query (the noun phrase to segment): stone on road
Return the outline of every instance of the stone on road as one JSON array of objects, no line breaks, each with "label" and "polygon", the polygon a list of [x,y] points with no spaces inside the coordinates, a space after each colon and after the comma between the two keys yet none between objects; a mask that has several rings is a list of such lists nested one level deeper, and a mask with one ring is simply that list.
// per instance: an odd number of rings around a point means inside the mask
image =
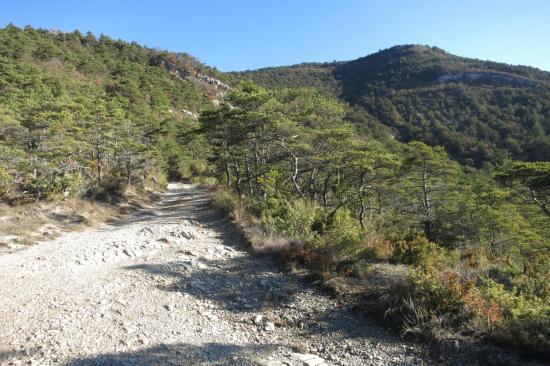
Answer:
[{"label": "stone on road", "polygon": [[129,218],[121,219],[101,229],[91,228],[79,233],[67,233],[53,241],[40,243],[26,250],[0,256],[0,281],[3,285],[0,300],[0,365],[241,365],[402,365],[422,363],[421,350],[389,334],[384,330],[353,314],[348,307],[308,286],[296,275],[280,271],[274,259],[249,254],[234,227],[210,209],[207,193],[193,184],[171,184],[163,200],[153,207],[142,210]]}]

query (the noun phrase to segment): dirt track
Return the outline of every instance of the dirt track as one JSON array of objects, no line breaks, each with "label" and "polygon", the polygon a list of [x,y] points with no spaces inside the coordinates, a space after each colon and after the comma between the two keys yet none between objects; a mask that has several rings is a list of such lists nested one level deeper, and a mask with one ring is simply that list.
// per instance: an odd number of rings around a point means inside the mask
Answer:
[{"label": "dirt track", "polygon": [[424,364],[419,347],[407,343],[356,315],[346,306],[310,287],[293,274],[280,272],[272,259],[249,254],[230,225],[220,219],[209,209],[207,195],[194,185],[172,184],[163,201],[157,205],[100,229],[89,229],[80,233],[68,233],[51,242],[40,243],[26,250],[0,256],[0,280],[2,284],[0,299],[0,365],[7,365],[232,365],[401,365]]}]

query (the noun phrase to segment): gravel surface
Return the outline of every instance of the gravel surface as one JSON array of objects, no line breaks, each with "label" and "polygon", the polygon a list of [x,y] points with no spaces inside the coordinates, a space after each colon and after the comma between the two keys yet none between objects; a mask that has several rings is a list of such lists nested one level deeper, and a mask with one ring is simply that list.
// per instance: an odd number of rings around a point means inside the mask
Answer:
[{"label": "gravel surface", "polygon": [[65,234],[54,241],[41,243],[26,250],[0,256],[0,279],[2,286],[0,301],[0,365],[213,365],[317,366],[324,365],[409,365],[426,364],[421,347],[407,343],[383,329],[354,314],[349,307],[307,285],[296,275],[279,271],[273,259],[250,254],[239,240],[232,226],[216,216],[209,208],[207,194],[194,185],[172,184],[162,202],[131,217],[114,222],[103,228]]}]

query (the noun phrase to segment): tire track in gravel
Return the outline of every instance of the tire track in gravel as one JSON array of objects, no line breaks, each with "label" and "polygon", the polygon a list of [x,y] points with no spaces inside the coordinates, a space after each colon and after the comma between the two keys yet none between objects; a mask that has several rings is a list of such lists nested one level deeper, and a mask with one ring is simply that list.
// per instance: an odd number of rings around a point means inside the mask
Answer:
[{"label": "tire track in gravel", "polygon": [[279,271],[274,260],[248,253],[233,228],[210,209],[207,193],[196,186],[187,184],[171,184],[162,202],[103,228],[65,234],[53,241],[41,243],[23,251],[0,256],[0,280],[2,284],[0,299],[0,365],[252,365],[276,366],[289,365],[403,365],[426,364],[422,348],[409,344],[354,314],[349,307],[307,285],[295,275]]}]

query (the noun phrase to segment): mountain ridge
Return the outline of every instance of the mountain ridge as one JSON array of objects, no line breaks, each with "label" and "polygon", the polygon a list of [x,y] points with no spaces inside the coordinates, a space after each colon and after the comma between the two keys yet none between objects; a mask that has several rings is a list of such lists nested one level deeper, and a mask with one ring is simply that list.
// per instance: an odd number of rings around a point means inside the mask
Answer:
[{"label": "mountain ridge", "polygon": [[550,96],[550,73],[527,66],[517,66],[456,56],[439,48],[420,45],[402,45],[393,47],[350,61],[341,61],[329,63],[306,63],[284,67],[267,68],[230,74],[237,79],[249,79],[263,86],[271,88],[298,87],[314,87],[329,95],[335,96],[352,106],[361,108],[371,117],[381,124],[393,130],[392,134],[404,142],[419,140],[434,146],[441,145],[460,162],[479,167],[486,162],[507,157],[526,160],[550,160],[549,154],[545,153],[550,145],[550,111],[546,101]]},{"label": "mountain ridge", "polygon": [[486,60],[473,57],[460,56],[447,51],[437,46],[432,46],[421,44],[399,44],[383,49],[355,58],[347,60],[323,61],[306,61],[294,64],[273,66],[268,66],[250,69],[231,71],[226,71],[227,74],[237,74],[283,68],[296,68],[300,67],[327,68],[347,63],[351,63],[363,60],[374,55],[386,55],[393,52],[401,52],[402,54],[421,51],[430,51],[453,57],[464,59],[480,63],[487,63],[504,67],[520,68],[525,70],[525,73],[529,71],[543,74],[547,74],[548,79],[550,80],[550,71],[527,65],[519,64],[509,64],[504,62],[496,61],[488,59]]}]

